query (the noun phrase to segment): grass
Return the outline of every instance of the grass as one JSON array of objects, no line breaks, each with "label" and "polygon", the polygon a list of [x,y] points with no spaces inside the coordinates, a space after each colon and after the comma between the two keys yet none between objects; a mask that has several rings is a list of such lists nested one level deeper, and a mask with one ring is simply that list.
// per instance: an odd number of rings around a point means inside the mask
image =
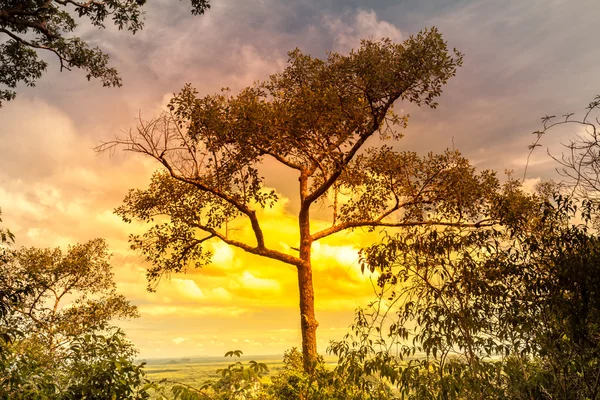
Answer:
[{"label": "grass", "polygon": [[[266,356],[242,356],[241,358],[207,357],[175,358],[154,359],[142,360],[146,362],[145,370],[147,379],[157,382],[164,380],[169,381],[161,385],[168,388],[173,385],[168,382],[175,382],[194,387],[199,389],[206,380],[214,380],[218,379],[217,370],[227,368],[227,366],[239,360],[246,366],[251,359],[261,363],[265,363],[269,367],[269,372],[267,376],[273,376],[280,372],[283,368],[283,355],[270,355]],[[327,362],[334,362],[333,358]],[[170,393],[170,390],[165,391]]]},{"label": "grass", "polygon": [[[146,360],[145,370],[148,378],[154,381],[158,381],[165,379],[182,383],[196,387],[200,387],[205,381],[218,378],[216,370],[225,368],[229,365],[239,360],[237,359],[218,357],[200,357],[196,358],[179,358],[157,359]],[[268,365],[270,375],[276,374],[283,368],[282,355],[274,355],[272,356],[243,356],[239,359],[245,366],[251,359]]]}]

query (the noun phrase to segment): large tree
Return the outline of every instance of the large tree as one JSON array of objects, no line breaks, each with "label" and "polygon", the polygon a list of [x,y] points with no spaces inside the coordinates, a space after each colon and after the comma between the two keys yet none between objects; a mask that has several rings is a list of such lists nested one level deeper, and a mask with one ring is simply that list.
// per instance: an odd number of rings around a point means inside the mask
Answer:
[{"label": "large tree", "polygon": [[[108,56],[99,47],[91,48],[84,40],[72,34],[79,24],[79,19],[85,18],[90,25],[103,29],[108,18],[119,30],[124,29],[134,33],[143,28],[144,20],[143,6],[146,0],[0,0],[0,84],[7,88],[0,88],[0,103],[13,99],[17,93],[13,90],[20,81],[29,86],[34,86],[36,80],[40,78],[47,67],[47,62],[39,58],[38,51],[53,53],[58,59],[61,71],[79,68],[86,71],[88,80],[92,78],[100,79],[104,86],[121,86],[121,79],[116,70],[108,65]],[[192,14],[196,15],[203,14],[210,6],[210,0],[191,0]]]},{"label": "large tree", "polygon": [[[189,84],[170,101],[169,111],[150,121],[141,121],[136,129],[98,147],[100,151],[119,147],[152,157],[165,168],[155,173],[147,190],[131,190],[117,211],[126,221],[139,220],[152,224],[144,235],[132,237],[132,247],[140,251],[153,266],[147,272],[151,284],[166,273],[182,271],[191,265],[201,266],[211,259],[203,244],[210,240],[218,240],[253,254],[290,264],[297,268],[304,364],[306,371],[312,370],[317,355],[311,247],[314,242],[349,229],[382,227],[393,228],[428,224],[478,226],[486,222],[475,219],[497,182],[493,174],[485,172],[478,174],[458,152],[421,156],[380,144],[385,139],[397,140],[402,136],[397,129],[406,126],[408,116],[395,114],[392,109],[397,100],[435,108],[443,86],[463,62],[459,51],[449,51],[439,32],[434,28],[423,31],[400,44],[387,40],[362,42],[360,48],[345,55],[331,52],[325,61],[306,55],[297,49],[289,53],[288,65],[285,70],[234,95],[228,92],[200,97]],[[280,199],[276,192],[266,188],[261,170],[266,160],[280,164],[297,177],[299,243],[289,251],[272,245],[264,235],[258,210],[272,206]],[[311,227],[311,211],[329,205],[330,225],[322,230]],[[227,229],[234,219],[238,225],[245,221],[254,236],[252,240],[244,240]],[[366,147],[370,138],[375,146]]]}]

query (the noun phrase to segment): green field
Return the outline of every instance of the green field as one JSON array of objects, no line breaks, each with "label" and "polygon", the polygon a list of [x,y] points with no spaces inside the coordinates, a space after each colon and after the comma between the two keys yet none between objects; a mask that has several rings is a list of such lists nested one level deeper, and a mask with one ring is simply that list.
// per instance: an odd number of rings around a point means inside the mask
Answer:
[{"label": "green field", "polygon": [[[147,374],[147,378],[153,381],[158,382],[164,379],[170,382],[176,382],[195,387],[200,388],[205,381],[218,378],[216,370],[225,368],[232,363],[238,360],[229,358],[219,357],[191,357],[189,358],[175,358],[147,359],[142,361],[146,362],[145,370]],[[283,369],[283,355],[266,355],[264,356],[242,356],[239,360],[245,365],[251,360],[264,363],[269,367],[269,376],[275,375]],[[326,363],[330,365],[335,364],[336,359],[332,357],[326,357]],[[163,386],[171,386],[168,382]]]},{"label": "green field", "polygon": [[[207,380],[218,378],[216,370],[225,368],[236,360],[230,358],[218,357],[193,357],[189,358],[147,359],[145,368],[148,378],[155,381],[159,381],[165,379],[199,387]],[[270,375],[275,374],[283,368],[282,355],[273,355],[271,356],[255,356],[257,357],[244,356],[239,359],[244,365],[251,360],[255,360],[267,364]]]}]

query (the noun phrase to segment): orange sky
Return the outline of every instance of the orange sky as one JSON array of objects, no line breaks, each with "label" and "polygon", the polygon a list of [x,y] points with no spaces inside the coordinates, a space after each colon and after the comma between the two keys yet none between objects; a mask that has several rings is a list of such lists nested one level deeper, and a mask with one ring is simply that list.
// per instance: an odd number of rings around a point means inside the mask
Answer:
[{"label": "orange sky", "polygon": [[[149,2],[146,29],[134,36],[111,29],[99,31],[83,28],[79,31],[86,40],[105,49],[126,83],[121,89],[105,89],[97,82],[88,82],[81,72],[61,73],[51,57],[48,71],[35,88],[19,88],[18,98],[0,109],[0,205],[5,225],[17,235],[17,245],[45,247],[64,246],[98,237],[105,237],[113,253],[112,262],[119,290],[140,308],[142,317],[122,324],[144,357],[174,357],[198,355],[220,355],[239,348],[246,354],[274,354],[300,344],[296,272],[291,266],[252,256],[214,241],[211,245],[215,253],[212,265],[164,280],[156,293],[146,293],[145,266],[140,257],[128,249],[127,235],[143,229],[135,223],[127,225],[112,213],[130,188],[146,188],[155,163],[132,155],[96,155],[92,150],[99,142],[133,126],[140,111],[146,118],[157,114],[185,82],[191,82],[203,93],[212,93],[227,85],[234,91],[285,67],[286,52],[297,46],[316,56],[324,56],[326,50],[346,51],[358,45],[360,38],[390,37],[398,41],[426,26],[437,25],[448,42],[466,54],[465,65],[444,91],[438,110],[410,109],[412,117],[400,148],[422,152],[455,147],[462,150],[479,168],[512,169],[521,174],[532,132],[543,114],[580,111],[600,89],[596,68],[598,61],[595,36],[590,34],[598,7],[594,1],[485,1],[375,2],[342,0],[294,2],[267,0],[245,5],[229,0],[217,0],[205,16],[191,18],[184,3],[165,1]],[[373,241],[373,235],[358,231],[340,234],[313,246],[319,349],[324,351],[330,339],[341,339],[352,319],[354,309],[373,298],[369,277],[361,274],[357,262],[357,250]],[[267,165],[267,184],[277,190],[284,200],[262,215],[267,241],[278,250],[298,245],[294,220],[296,180]],[[527,183],[530,187],[540,177],[551,176],[553,165],[541,151],[533,158]]]}]

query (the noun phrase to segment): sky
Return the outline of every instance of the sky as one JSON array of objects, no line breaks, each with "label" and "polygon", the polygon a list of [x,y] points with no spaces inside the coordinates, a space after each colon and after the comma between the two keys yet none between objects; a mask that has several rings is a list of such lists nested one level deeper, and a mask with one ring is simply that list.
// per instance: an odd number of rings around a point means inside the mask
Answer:
[{"label": "sky", "polygon": [[[297,47],[316,57],[325,57],[327,51],[347,52],[359,45],[360,39],[388,37],[398,42],[426,27],[437,26],[449,44],[465,54],[464,65],[445,88],[436,111],[398,103],[397,107],[411,113],[408,129],[396,148],[424,153],[457,148],[479,169],[513,170],[516,177],[522,177],[532,133],[546,114],[580,113],[600,90],[599,62],[595,24],[600,6],[593,0],[422,0],[370,1],[348,0],[258,0],[250,2],[212,0],[212,8],[203,16],[191,17],[186,1],[160,0],[146,4],[146,28],[134,35],[114,29],[98,30],[83,26],[75,32],[91,44],[105,49],[124,80],[123,88],[103,88],[100,82],[87,81],[83,72],[59,72],[58,62],[50,57],[48,71],[34,88],[18,87],[18,97],[0,109],[0,204],[4,223],[16,236],[17,246],[57,247],[101,237],[106,239],[113,254],[111,261],[119,291],[140,308],[141,318],[119,323],[144,357],[218,356],[238,348],[248,355],[279,354],[293,346],[300,346],[298,296],[295,270],[290,266],[246,254],[215,241],[210,245],[215,254],[211,265],[163,280],[156,293],[146,292],[145,263],[139,255],[129,249],[128,234],[141,232],[144,226],[123,223],[113,212],[131,188],[145,188],[157,164],[134,154],[95,154],[93,147],[136,125],[136,118],[157,116],[172,95],[189,82],[202,94],[211,94],[227,86],[235,92],[286,67],[287,52]],[[369,277],[360,273],[357,251],[375,240],[369,233],[354,231],[313,245],[313,257],[319,351],[324,352],[330,339],[341,339],[353,319],[353,310],[374,298]],[[294,183],[274,170],[268,182],[284,199],[262,215],[266,238],[281,248],[297,245],[297,232],[294,222]],[[537,181],[555,176],[553,162],[541,149],[531,159],[525,185],[531,188]],[[555,154],[560,154],[559,144],[574,132],[558,131],[541,142]]]}]

